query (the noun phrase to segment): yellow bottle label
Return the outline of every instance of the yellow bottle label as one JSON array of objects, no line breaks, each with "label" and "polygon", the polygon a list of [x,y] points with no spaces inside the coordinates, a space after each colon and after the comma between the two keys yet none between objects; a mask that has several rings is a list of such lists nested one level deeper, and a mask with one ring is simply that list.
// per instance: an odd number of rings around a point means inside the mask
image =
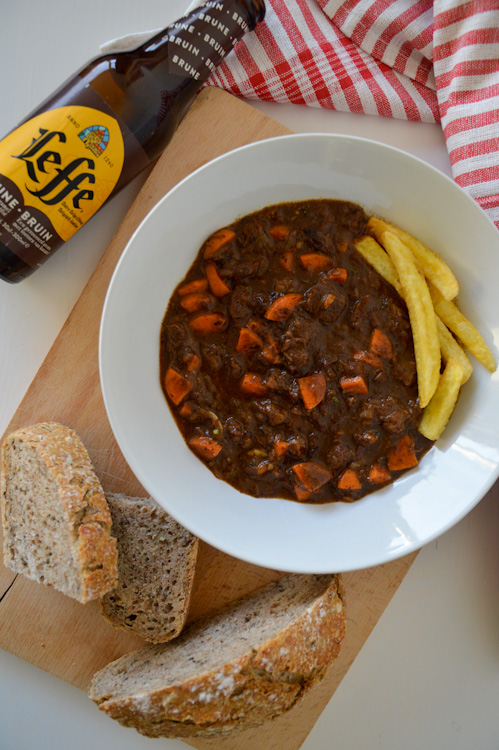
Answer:
[{"label": "yellow bottle label", "polygon": [[[16,187],[20,193],[12,190],[6,192],[15,194],[14,202],[15,234],[22,245],[31,239],[42,253],[47,253],[53,243],[52,232],[56,233],[65,242],[94,215],[110,195],[118,182],[124,163],[124,141],[118,122],[105,112],[85,106],[68,106],[47,111],[24,123],[0,142],[0,194],[2,190],[2,178],[8,178],[8,188]],[[13,232],[11,220],[7,231]]]}]

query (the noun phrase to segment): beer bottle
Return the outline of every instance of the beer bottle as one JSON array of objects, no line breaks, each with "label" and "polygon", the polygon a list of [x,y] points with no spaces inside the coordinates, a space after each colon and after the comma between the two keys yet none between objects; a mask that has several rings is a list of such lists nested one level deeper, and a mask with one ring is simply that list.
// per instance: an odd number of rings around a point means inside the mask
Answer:
[{"label": "beer bottle", "polygon": [[100,55],[85,65],[0,142],[0,277],[9,282],[17,282],[29,275],[91,218],[101,206],[158,157],[170,140],[183,113],[214,69],[244,34],[253,29],[265,14],[264,0],[208,0],[134,50]]}]

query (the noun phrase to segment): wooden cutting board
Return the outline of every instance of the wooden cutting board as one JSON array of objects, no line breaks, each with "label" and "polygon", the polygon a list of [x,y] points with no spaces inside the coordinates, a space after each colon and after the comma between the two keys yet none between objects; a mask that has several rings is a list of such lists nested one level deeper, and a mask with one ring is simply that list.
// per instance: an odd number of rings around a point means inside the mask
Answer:
[{"label": "wooden cutting board", "polygon": [[[243,102],[218,89],[205,89],[200,94],[165,152],[154,168],[84,290],[15,414],[6,434],[19,427],[42,421],[58,421],[75,429],[86,446],[105,491],[145,495],[118,448],[107,419],[100,389],[98,366],[98,337],[101,311],[112,272],[130,236],[147,213],[166,192],[193,170],[222,153],[250,142],[288,133],[286,129]],[[0,647],[85,691],[94,672],[121,655],[142,645],[141,639],[114,628],[101,617],[97,603],[82,605],[50,589],[13,574],[0,564]],[[197,740],[189,743],[195,748],[217,750],[298,750],[355,658],[415,559],[415,554],[382,566],[343,575],[348,614],[347,633],[339,658],[331,668],[325,680],[313,690],[292,711],[258,730],[252,730],[221,740]],[[189,619],[193,619],[279,576],[277,572],[253,566],[230,557],[202,543],[197,568]]]}]

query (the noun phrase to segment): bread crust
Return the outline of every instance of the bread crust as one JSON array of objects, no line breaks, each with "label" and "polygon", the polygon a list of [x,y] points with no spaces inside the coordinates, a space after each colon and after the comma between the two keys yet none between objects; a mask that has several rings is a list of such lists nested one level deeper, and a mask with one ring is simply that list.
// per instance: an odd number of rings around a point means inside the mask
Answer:
[{"label": "bread crust", "polygon": [[[90,688],[90,696],[106,714],[123,724],[151,737],[176,737],[181,738],[222,736],[257,726],[286,712],[314,685],[323,677],[331,663],[337,658],[345,632],[345,620],[342,585],[339,576],[330,576],[330,582],[321,595],[297,617],[275,635],[258,644],[249,644],[246,653],[222,665],[173,684],[168,684],[168,670],[164,674],[165,685],[152,691],[131,686],[129,695],[114,698],[109,683],[133,679],[134,662],[139,660],[142,668],[149,661],[152,669],[165,646],[154,646],[122,657],[96,674]],[[197,631],[210,619],[205,619],[186,628],[179,639],[192,639],[194,645]],[[239,605],[250,597],[246,598],[226,609]]]},{"label": "bread crust", "polygon": [[11,531],[9,515],[10,507],[8,496],[9,486],[15,483],[19,469],[15,457],[15,446],[22,444],[34,451],[47,476],[54,484],[72,542],[71,554],[79,569],[79,589],[76,594],[53,582],[54,587],[83,603],[98,598],[117,585],[117,542],[110,534],[112,521],[103,490],[92,466],[87,450],[74,430],[54,422],[47,422],[21,428],[10,434],[4,442],[2,453],[2,474],[1,478],[2,518],[4,533],[4,562],[9,568],[34,580],[41,581],[41,575],[27,569],[20,564],[18,551],[10,546]]}]

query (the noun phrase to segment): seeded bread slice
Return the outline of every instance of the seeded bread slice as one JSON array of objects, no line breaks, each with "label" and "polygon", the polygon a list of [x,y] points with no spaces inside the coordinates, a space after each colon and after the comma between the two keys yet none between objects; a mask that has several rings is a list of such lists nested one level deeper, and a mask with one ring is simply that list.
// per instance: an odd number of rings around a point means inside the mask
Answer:
[{"label": "seeded bread slice", "polygon": [[89,689],[90,698],[109,716],[147,736],[188,738],[202,736],[221,736],[256,726],[289,710],[312,684],[321,679],[338,654],[345,630],[345,618],[340,577],[332,575],[300,575],[290,574],[208,617],[186,627],[178,638],[167,644],[150,646],[122,657],[96,673]]},{"label": "seeded bread slice", "polygon": [[113,591],[106,594],[101,601],[101,611],[105,618],[117,627],[135,632],[149,642],[158,643],[165,642],[177,636],[183,628],[188,610],[198,550],[198,539],[173,519],[151,499],[132,498],[116,494],[106,495],[113,522],[113,533],[118,541],[118,585]]},{"label": "seeded bread slice", "polygon": [[2,451],[1,494],[4,535],[4,564],[12,570],[40,583],[46,584],[83,603],[100,597],[117,584],[117,541],[110,535],[111,518],[102,488],[92,466],[87,452],[75,431],[56,423],[42,423],[17,430],[6,438]]}]

